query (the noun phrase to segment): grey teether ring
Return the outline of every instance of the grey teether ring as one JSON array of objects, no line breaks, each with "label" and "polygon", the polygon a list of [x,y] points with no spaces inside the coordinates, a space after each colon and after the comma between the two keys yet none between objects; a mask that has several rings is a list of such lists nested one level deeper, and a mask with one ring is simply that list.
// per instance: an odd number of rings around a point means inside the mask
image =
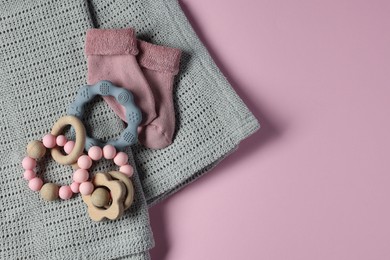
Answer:
[{"label": "grey teether ring", "polygon": [[84,113],[85,104],[92,100],[96,95],[107,96],[113,96],[119,103],[125,107],[126,111],[126,116],[128,123],[128,125],[119,138],[120,139],[109,141],[106,143],[96,139],[86,136],[85,149],[88,151],[91,146],[98,146],[102,147],[107,144],[112,145],[119,150],[122,150],[126,147],[136,143],[137,141],[137,128],[142,119],[142,114],[138,107],[135,106],[133,96],[131,92],[125,89],[115,86],[109,81],[102,80],[92,86],[86,85],[80,88],[74,102],[69,105],[68,112],[69,115],[73,115],[81,119]]}]

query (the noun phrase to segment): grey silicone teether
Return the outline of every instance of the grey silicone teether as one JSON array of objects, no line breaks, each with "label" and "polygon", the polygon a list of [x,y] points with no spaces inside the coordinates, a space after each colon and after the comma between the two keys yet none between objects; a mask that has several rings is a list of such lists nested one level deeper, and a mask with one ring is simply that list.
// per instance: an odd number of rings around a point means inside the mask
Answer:
[{"label": "grey silicone teether", "polygon": [[127,90],[114,85],[109,81],[102,80],[92,86],[86,85],[80,88],[74,102],[69,105],[68,112],[69,115],[73,115],[81,119],[84,113],[85,104],[92,100],[96,95],[107,96],[113,96],[119,103],[125,107],[126,111],[126,116],[128,123],[128,125],[119,138],[120,139],[109,141],[106,143],[88,136],[86,138],[85,149],[88,151],[91,146],[98,146],[102,147],[107,144],[113,145],[116,149],[121,150],[128,146],[136,143],[138,134],[137,132],[137,128],[142,119],[142,114],[138,107],[135,106],[133,96],[131,92]]}]

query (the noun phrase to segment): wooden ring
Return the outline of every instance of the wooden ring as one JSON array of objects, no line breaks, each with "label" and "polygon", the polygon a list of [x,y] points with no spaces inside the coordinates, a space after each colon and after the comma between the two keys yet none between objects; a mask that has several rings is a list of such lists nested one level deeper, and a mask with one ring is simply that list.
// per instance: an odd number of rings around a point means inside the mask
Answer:
[{"label": "wooden ring", "polygon": [[110,176],[115,180],[115,179],[120,181],[124,184],[126,188],[126,192],[124,202],[124,210],[127,210],[132,205],[134,198],[134,188],[131,181],[128,176],[127,176],[121,172],[116,171],[113,171],[109,172]]},{"label": "wooden ring", "polygon": [[75,129],[76,137],[75,144],[73,149],[69,155],[63,155],[59,147],[55,147],[51,149],[51,155],[54,160],[58,163],[64,165],[70,165],[76,162],[80,156],[83,152],[85,144],[86,138],[86,131],[84,126],[82,122],[76,117],[67,115],[60,118],[53,126],[51,133],[52,135],[57,136],[60,134],[67,125],[71,125]]}]

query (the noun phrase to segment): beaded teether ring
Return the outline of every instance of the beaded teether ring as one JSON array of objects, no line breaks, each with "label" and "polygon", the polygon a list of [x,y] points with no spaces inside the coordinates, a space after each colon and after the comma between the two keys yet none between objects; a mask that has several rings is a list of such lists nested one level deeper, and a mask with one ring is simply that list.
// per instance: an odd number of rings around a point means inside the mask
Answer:
[{"label": "beaded teether ring", "polygon": [[[22,166],[25,170],[24,174],[24,178],[29,181],[28,187],[34,191],[40,191],[41,197],[46,200],[51,201],[56,199],[59,197],[62,199],[67,199],[71,198],[73,193],[72,186],[59,186],[53,183],[46,183],[44,184],[42,179],[36,175],[35,168],[37,163],[36,160],[42,158],[46,153],[47,149],[51,149],[51,153],[54,160],[62,164],[71,164],[77,161],[78,157],[82,154],[85,140],[85,129],[81,121],[77,118],[73,116],[66,116],[59,119],[55,124],[50,134],[45,135],[42,140],[42,142],[37,140],[31,141],[27,146],[27,154],[28,156],[23,159]],[[76,133],[76,142],[71,153],[66,156],[62,154],[57,146],[63,146],[66,142],[66,137],[62,135],[59,135],[60,131],[68,124],[72,125],[75,129]],[[89,174],[87,174],[87,179],[89,178]]]},{"label": "beaded teether ring", "polygon": [[[45,135],[41,141],[35,140],[30,142],[27,146],[27,156],[22,160],[22,165],[25,170],[24,174],[24,178],[29,181],[29,188],[34,191],[39,191],[42,198],[48,201],[54,200],[58,198],[65,199],[71,198],[73,193],[79,192],[83,195],[91,195],[95,188],[92,182],[88,181],[89,177],[88,169],[92,166],[93,161],[97,161],[104,157],[106,159],[112,159],[119,168],[121,178],[117,177],[112,177],[121,181],[125,186],[126,194],[133,194],[133,188],[129,178],[133,173],[133,167],[128,164],[128,155],[122,151],[117,153],[114,146],[110,145],[106,145],[103,149],[97,146],[90,147],[87,155],[82,154],[84,147],[83,141],[85,140],[85,131],[84,127],[79,119],[73,116],[64,116],[55,123],[50,134]],[[46,153],[47,149],[51,149],[51,155],[56,162],[67,165],[76,164],[77,168],[73,174],[73,183],[69,186],[59,186],[53,183],[43,183],[42,179],[36,175],[35,168],[37,163],[36,160],[42,158]],[[57,135],[63,130],[65,126],[70,124],[75,128],[76,134],[76,141],[68,141],[64,135]],[[132,201],[127,200],[125,204],[125,210],[129,207]],[[67,155],[63,155],[59,149],[63,146]]]},{"label": "beaded teether ring", "polygon": [[[108,145],[111,145],[120,150],[137,142],[137,128],[142,119],[142,115],[140,110],[134,103],[133,95],[130,91],[116,86],[109,81],[102,80],[92,86],[86,85],[80,88],[74,102],[69,106],[68,113],[69,115],[73,115],[81,119],[84,113],[85,104],[93,99],[96,95],[107,96],[113,96],[119,103],[125,107],[126,111],[126,116],[128,123],[128,125],[119,138],[119,139],[107,142]],[[99,140],[86,136],[85,148],[87,151],[94,146],[104,147],[106,144]]]},{"label": "beaded teether ring", "polygon": [[[94,161],[98,161],[104,157],[105,159],[109,160],[113,159],[114,163],[119,166],[119,170],[122,174],[128,178],[130,178],[133,174],[134,169],[128,162],[128,155],[122,151],[117,153],[115,148],[111,145],[106,145],[103,149],[97,146],[94,146],[90,148],[87,155],[84,154],[79,157],[77,161],[73,167],[75,171],[73,175],[74,184],[74,190],[72,189],[75,193],[79,192],[83,195],[89,195],[93,192],[95,187],[91,182],[87,181],[88,171],[92,165]],[[68,141],[64,147],[65,152],[68,153],[72,152],[73,141]],[[78,184],[80,186],[75,186]]]},{"label": "beaded teether ring", "polygon": [[[124,210],[127,210],[132,204],[134,197],[134,188],[130,177],[132,177],[134,170],[132,166],[128,162],[128,155],[123,152],[117,152],[115,148],[111,145],[107,145],[102,148],[94,146],[89,149],[88,154],[80,156],[75,166],[77,168],[73,176],[74,183],[71,185],[79,185],[78,190],[73,192],[81,192],[83,200],[87,205],[90,218],[95,221],[99,221],[105,218],[113,220],[122,216]],[[112,171],[107,174],[103,173],[97,173],[91,182],[89,181],[85,181],[81,182],[83,177],[94,161],[97,161],[104,157],[104,158],[109,160],[113,159],[114,163],[119,167],[119,171]],[[68,141],[69,144],[64,146],[67,153],[71,152],[68,148],[73,146],[72,141]],[[109,180],[110,184],[117,183],[112,185],[106,185]],[[107,175],[105,178],[101,177],[102,174]],[[114,190],[116,186],[118,190]]]}]

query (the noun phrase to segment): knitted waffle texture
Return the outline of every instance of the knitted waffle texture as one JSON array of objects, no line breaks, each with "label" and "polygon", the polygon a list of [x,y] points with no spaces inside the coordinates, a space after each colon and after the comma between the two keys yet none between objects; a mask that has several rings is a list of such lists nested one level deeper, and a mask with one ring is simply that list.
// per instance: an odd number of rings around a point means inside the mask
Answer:
[{"label": "knitted waffle texture", "polygon": [[[85,31],[92,26],[86,3],[81,1],[71,0],[64,1],[60,0],[51,1],[36,0],[32,1],[1,1],[0,20],[0,85],[1,89],[0,102],[0,170],[2,177],[0,181],[0,198],[1,202],[0,215],[0,259],[112,259],[126,256],[126,259],[149,259],[148,251],[153,245],[146,203],[137,171],[132,178],[135,189],[135,203],[120,219],[113,221],[94,222],[89,218],[86,207],[79,194],[72,199],[46,202],[41,199],[38,192],[31,191],[22,177],[21,159],[26,155],[26,146],[29,141],[41,138],[50,131],[55,121],[66,113],[68,105],[73,101],[79,87],[86,82],[86,61],[84,55]],[[116,138],[123,129],[123,124],[102,100],[99,99],[90,104],[85,120],[89,132],[102,139]],[[59,165],[48,156],[39,161],[37,174],[45,180],[65,185],[71,182],[72,170],[70,166]],[[118,169],[112,163],[112,161],[102,161],[90,170],[94,173]],[[135,164],[129,149],[130,164]]]}]

